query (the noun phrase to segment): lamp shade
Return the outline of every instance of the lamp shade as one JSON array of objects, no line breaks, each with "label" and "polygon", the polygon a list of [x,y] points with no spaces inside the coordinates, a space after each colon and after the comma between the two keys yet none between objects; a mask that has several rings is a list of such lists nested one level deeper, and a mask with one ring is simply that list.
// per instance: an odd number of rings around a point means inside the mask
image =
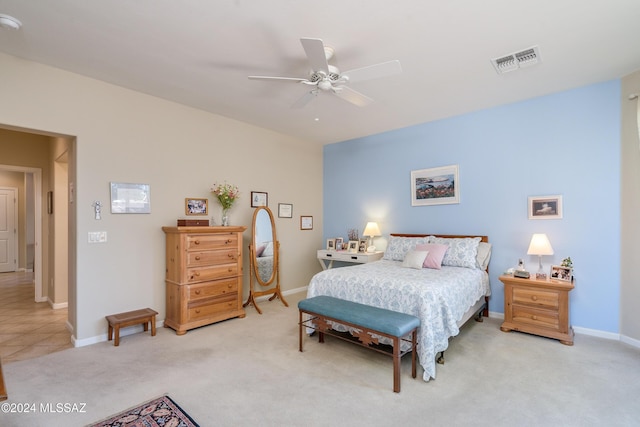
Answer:
[{"label": "lamp shade", "polygon": [[376,236],[380,236],[381,234],[378,224],[375,222],[368,222],[363,233],[363,236],[373,237]]},{"label": "lamp shade", "polygon": [[527,253],[529,255],[553,255],[554,251],[546,234],[541,233],[539,234],[533,234]]}]

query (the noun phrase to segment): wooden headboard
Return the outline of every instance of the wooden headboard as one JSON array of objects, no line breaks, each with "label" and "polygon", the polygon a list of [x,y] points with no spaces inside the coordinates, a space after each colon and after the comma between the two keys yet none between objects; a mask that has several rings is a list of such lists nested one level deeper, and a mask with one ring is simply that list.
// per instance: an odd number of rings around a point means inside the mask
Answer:
[{"label": "wooden headboard", "polygon": [[488,243],[488,236],[466,235],[451,235],[429,234],[417,234],[397,233],[391,233],[390,236],[405,237],[426,237],[432,235],[436,237],[447,238],[465,238],[480,237],[482,242]]}]

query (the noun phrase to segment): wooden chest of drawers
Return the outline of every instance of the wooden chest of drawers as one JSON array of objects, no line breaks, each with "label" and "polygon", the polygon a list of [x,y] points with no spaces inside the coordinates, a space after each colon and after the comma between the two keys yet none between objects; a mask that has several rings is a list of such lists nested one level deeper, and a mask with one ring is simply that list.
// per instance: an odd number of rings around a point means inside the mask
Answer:
[{"label": "wooden chest of drawers", "polygon": [[185,334],[187,330],[235,317],[244,317],[245,313],[242,304],[242,234],[247,227],[217,227],[196,226],[192,227],[163,227],[166,237],[166,317],[163,326],[173,328],[178,335]]},{"label": "wooden chest of drawers", "polygon": [[504,320],[500,330],[507,332],[513,330],[525,332],[556,339],[566,345],[573,345],[574,332],[569,323],[569,293],[574,287],[573,283],[554,280],[544,280],[515,278],[509,275],[504,275],[499,278],[504,283]]}]

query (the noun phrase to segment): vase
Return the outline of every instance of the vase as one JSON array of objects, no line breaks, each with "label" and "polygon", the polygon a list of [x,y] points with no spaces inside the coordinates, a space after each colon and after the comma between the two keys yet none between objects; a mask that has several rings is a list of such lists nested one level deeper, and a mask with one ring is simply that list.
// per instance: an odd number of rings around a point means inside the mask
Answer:
[{"label": "vase", "polygon": [[224,226],[229,226],[229,214],[228,209],[223,208],[222,212],[222,216],[221,225]]}]

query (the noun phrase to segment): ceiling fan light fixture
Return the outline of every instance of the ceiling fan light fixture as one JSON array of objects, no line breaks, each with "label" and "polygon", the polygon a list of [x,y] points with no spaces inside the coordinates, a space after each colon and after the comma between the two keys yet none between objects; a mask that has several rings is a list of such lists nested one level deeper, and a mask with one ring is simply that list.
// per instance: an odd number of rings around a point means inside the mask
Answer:
[{"label": "ceiling fan light fixture", "polygon": [[4,29],[13,30],[18,30],[21,28],[22,24],[19,20],[11,16],[3,14],[0,14],[0,27]]},{"label": "ceiling fan light fixture", "polygon": [[326,91],[331,89],[332,87],[332,85],[330,81],[328,80],[323,80],[318,83],[318,86],[321,90]]}]

